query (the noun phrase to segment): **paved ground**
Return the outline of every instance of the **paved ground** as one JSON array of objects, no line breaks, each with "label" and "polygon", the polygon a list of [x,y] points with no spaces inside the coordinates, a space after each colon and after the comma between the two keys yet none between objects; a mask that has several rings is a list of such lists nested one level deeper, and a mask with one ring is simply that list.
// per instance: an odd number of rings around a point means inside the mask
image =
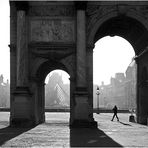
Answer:
[{"label": "paved ground", "polygon": [[39,125],[34,128],[30,129],[24,128],[25,129],[10,128],[8,127],[9,113],[7,112],[0,112],[0,146],[5,147],[45,147],[43,146],[50,147],[75,147],[73,146],[80,147],[80,146],[87,147],[148,147],[148,126],[145,126],[134,123],[128,122],[129,114],[119,114],[120,122],[114,121],[115,122],[110,121],[113,115],[109,113],[105,114],[94,114],[95,120],[98,121],[98,129],[69,129],[68,123],[69,119],[69,113],[46,113],[46,123]]}]

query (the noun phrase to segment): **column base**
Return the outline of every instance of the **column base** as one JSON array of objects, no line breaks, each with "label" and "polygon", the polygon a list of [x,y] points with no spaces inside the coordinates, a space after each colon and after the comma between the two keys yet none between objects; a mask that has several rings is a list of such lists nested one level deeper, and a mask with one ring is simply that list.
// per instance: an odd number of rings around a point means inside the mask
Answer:
[{"label": "column base", "polygon": [[33,119],[25,118],[13,118],[11,119],[10,120],[10,127],[14,127],[25,128],[29,128],[37,126],[36,125],[34,120]]},{"label": "column base", "polygon": [[148,116],[138,116],[138,118],[137,122],[140,124],[147,125],[148,123]]},{"label": "column base", "polygon": [[88,95],[87,91],[85,87],[83,88],[84,87],[80,88],[81,87],[77,88],[77,89],[75,93],[75,99],[74,114],[74,120],[84,120],[84,121],[86,120],[91,121],[90,114],[92,114],[91,110],[91,106],[89,104],[88,99]]},{"label": "column base", "polygon": [[98,126],[96,121],[90,121],[92,122],[85,120],[74,120],[72,124],[71,123],[70,128],[97,128],[97,126]]},{"label": "column base", "polygon": [[76,91],[75,92],[75,106],[73,108],[73,116],[70,117],[70,128],[97,128],[97,123],[98,122],[94,121],[93,116],[93,111],[92,107],[89,103],[88,98],[89,100],[88,95],[88,93],[86,87],[77,87]]},{"label": "column base", "polygon": [[13,92],[14,98],[12,101],[11,113],[10,120],[10,126],[13,127],[30,127],[35,126],[35,119],[33,113],[32,103],[31,98],[31,94],[28,87],[17,87],[14,93]]}]

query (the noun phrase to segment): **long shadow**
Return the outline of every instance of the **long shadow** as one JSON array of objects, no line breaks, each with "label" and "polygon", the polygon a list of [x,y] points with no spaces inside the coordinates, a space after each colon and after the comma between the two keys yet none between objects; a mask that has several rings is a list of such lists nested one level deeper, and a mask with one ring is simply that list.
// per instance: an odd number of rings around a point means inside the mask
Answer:
[{"label": "long shadow", "polygon": [[14,128],[13,126],[13,128],[9,126],[2,128],[0,128],[0,146],[1,146],[6,142],[15,137],[31,129],[32,128]]},{"label": "long shadow", "polygon": [[72,128],[74,129],[70,129],[70,146],[73,147],[122,147],[122,145],[120,145],[120,144],[116,142],[102,131],[103,130],[97,129],[92,129],[86,128],[80,129],[76,129]]},{"label": "long shadow", "polygon": [[132,126],[132,125],[119,121],[119,123],[120,123],[127,126]]}]

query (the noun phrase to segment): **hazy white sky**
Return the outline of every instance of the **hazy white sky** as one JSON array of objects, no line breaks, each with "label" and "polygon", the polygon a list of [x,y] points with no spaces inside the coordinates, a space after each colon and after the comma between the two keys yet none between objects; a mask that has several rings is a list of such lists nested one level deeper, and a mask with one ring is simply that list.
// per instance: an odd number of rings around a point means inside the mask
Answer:
[{"label": "hazy white sky", "polygon": [[[96,46],[94,50],[94,83],[99,84],[101,84],[101,80],[105,82],[105,84],[109,83],[111,75],[112,77],[117,72],[125,72],[126,68],[130,64],[131,60],[134,55],[134,51],[131,45],[124,39],[120,37],[108,37],[110,36],[100,39],[96,44]],[[10,32],[9,13],[9,1],[7,0],[0,0],[0,42],[1,40],[0,47],[0,74],[3,74],[5,79],[10,79],[9,74],[10,76],[10,54],[8,45],[10,44]],[[69,76],[63,73],[63,77],[65,81],[68,81],[68,77],[67,79],[65,78]]]},{"label": "hazy white sky", "polygon": [[10,40],[9,38],[10,34],[9,31],[10,33],[9,16],[10,16],[9,13],[9,1],[7,0],[0,0],[0,21],[1,19],[0,24],[0,74],[3,74],[4,76],[5,81],[6,79],[10,79],[10,64],[9,49],[8,45],[10,44]]},{"label": "hazy white sky", "polygon": [[134,50],[130,43],[126,40],[125,39],[118,36],[113,36],[115,37],[106,36],[108,37],[105,37],[96,42],[94,52],[93,63],[94,61],[94,83],[99,84],[101,84],[101,81],[104,81],[106,85],[107,84],[110,82],[110,79],[111,75],[113,78],[117,72],[121,72],[125,73],[126,70],[132,59],[135,55]]}]

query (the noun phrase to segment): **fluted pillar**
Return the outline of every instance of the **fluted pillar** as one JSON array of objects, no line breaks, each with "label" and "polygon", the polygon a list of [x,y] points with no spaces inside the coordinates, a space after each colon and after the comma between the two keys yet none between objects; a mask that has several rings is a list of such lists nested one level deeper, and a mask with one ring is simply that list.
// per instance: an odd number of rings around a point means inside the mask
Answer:
[{"label": "fluted pillar", "polygon": [[77,87],[86,87],[86,31],[85,24],[86,24],[85,22],[86,18],[85,14],[85,10],[78,9],[77,12],[77,53],[76,55],[77,59],[76,64],[77,62],[76,68],[77,66]]},{"label": "fluted pillar", "polygon": [[84,127],[97,126],[96,121],[95,123],[91,115],[92,113],[92,107],[88,99],[88,93],[86,72],[86,67],[87,69],[86,62],[86,2],[76,2],[77,16],[77,20],[76,18],[77,24],[77,29],[76,34],[77,32],[76,53],[76,86],[74,102],[75,102],[74,110],[73,121],[72,127]]},{"label": "fluted pillar", "polygon": [[25,10],[18,10],[17,13],[17,86],[19,87],[24,86],[22,87],[27,86],[28,82],[28,77],[27,60],[28,60],[27,55],[27,40],[26,23],[26,14]]},{"label": "fluted pillar", "polygon": [[17,13],[15,3],[14,4],[11,0],[10,3],[10,46],[9,44],[10,50],[10,122],[14,114],[14,97],[13,93],[15,89],[16,85],[16,64],[17,66],[16,61],[16,48],[17,40],[16,42],[17,30]]},{"label": "fluted pillar", "polygon": [[14,2],[17,11],[16,16],[17,20],[16,47],[16,88],[13,93],[14,97],[12,105],[13,105],[13,109],[11,114],[10,123],[13,126],[32,126],[33,122],[33,114],[31,106],[32,106],[31,95],[28,84],[28,59],[29,59],[28,55],[28,51],[27,32],[27,24],[26,20],[27,2]]}]

